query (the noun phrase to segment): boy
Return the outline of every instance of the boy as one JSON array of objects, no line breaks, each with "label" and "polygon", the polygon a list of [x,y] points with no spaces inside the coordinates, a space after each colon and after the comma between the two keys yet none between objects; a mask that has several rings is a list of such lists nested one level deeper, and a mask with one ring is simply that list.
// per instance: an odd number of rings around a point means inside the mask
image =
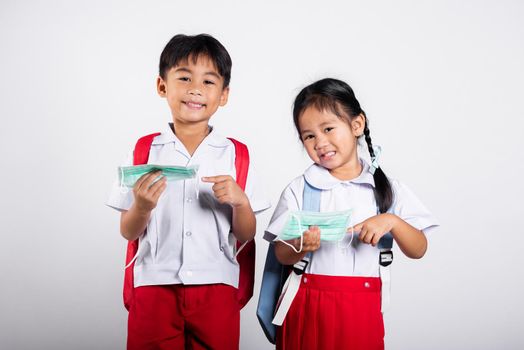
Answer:
[{"label": "boy", "polygon": [[[114,186],[108,205],[121,212],[120,232],[129,242],[139,238],[139,248],[134,268],[134,295],[129,310],[128,333],[128,349],[239,349],[240,307],[237,298],[239,267],[235,257],[234,239],[243,242],[253,239],[256,231],[255,213],[266,209],[270,206],[258,193],[254,184],[253,169],[249,168],[245,193],[235,181],[235,148],[231,141],[215,132],[208,122],[217,109],[227,103],[232,60],[225,48],[212,36],[202,34],[194,36],[175,35],[161,53],[157,86],[157,93],[167,100],[173,120],[166,130],[154,138],[150,150],[148,163],[153,164],[186,166],[199,165],[198,178],[182,181],[167,182],[165,178],[155,182],[160,173],[149,173],[140,178],[130,193],[122,194],[118,185]],[[131,155],[126,165],[132,165]]]}]

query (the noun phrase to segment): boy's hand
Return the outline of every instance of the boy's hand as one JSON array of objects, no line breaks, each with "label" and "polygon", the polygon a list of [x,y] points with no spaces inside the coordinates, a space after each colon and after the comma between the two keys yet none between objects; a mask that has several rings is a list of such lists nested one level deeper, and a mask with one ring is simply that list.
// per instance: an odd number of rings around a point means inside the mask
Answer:
[{"label": "boy's hand", "polygon": [[212,187],[215,196],[219,203],[224,204],[228,204],[234,207],[241,207],[249,204],[249,200],[245,194],[232,177],[228,175],[217,175],[219,176],[202,177],[202,182],[213,183],[215,184]]},{"label": "boy's hand", "polygon": [[135,203],[137,209],[142,212],[149,212],[153,210],[156,206],[159,198],[165,189],[167,185],[167,180],[163,175],[161,179],[153,183],[158,176],[161,176],[161,171],[156,171],[144,175],[138,180],[133,188]]},{"label": "boy's hand", "polygon": [[387,233],[393,229],[395,222],[396,216],[388,213],[384,213],[371,217],[347,230],[349,234],[353,228],[355,233],[359,234],[359,239],[364,243],[371,244],[372,246],[376,246],[381,238]]},{"label": "boy's hand", "polygon": [[[320,246],[320,229],[316,226],[310,226],[308,230],[304,231],[303,235],[302,252],[312,252],[318,250]],[[298,250],[300,247],[300,238],[294,240],[293,244]]]}]

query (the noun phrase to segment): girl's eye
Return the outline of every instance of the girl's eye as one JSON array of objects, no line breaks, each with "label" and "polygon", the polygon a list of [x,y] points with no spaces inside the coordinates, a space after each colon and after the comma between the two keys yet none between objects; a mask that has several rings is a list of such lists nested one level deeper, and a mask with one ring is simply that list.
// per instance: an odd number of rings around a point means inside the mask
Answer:
[{"label": "girl's eye", "polygon": [[333,127],[328,127],[323,130],[327,133],[334,129]]}]

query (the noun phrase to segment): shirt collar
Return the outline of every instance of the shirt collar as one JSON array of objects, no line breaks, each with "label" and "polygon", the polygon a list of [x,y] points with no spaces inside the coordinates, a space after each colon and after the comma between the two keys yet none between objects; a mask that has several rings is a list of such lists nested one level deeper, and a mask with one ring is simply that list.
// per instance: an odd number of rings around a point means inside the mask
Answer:
[{"label": "shirt collar", "polygon": [[[175,143],[175,147],[178,146],[183,146],[181,141],[177,138],[172,128],[173,123],[169,123],[164,129],[161,134],[154,138],[153,145],[158,145],[170,143]],[[219,134],[214,130],[212,126],[209,126],[211,130],[209,134],[206,136],[202,142],[211,146],[216,147],[226,147],[230,144],[227,139]]]},{"label": "shirt collar", "polygon": [[370,168],[366,161],[360,158],[360,162],[363,166],[361,174],[357,177],[353,179],[349,180],[342,180],[338,179],[329,173],[329,171],[325,168],[316,164],[317,163],[312,164],[304,173],[305,180],[312,186],[322,190],[326,190],[331,189],[340,184],[354,183],[355,184],[368,184],[375,187],[374,177],[369,170]]}]

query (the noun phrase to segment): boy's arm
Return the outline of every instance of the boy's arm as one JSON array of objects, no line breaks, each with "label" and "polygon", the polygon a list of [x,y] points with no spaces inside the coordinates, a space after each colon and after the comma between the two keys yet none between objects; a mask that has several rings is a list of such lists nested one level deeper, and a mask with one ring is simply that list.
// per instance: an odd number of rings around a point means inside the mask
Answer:
[{"label": "boy's arm", "polygon": [[213,183],[212,189],[215,197],[220,204],[228,204],[233,208],[232,229],[233,233],[238,241],[243,242],[253,239],[256,232],[256,219],[247,196],[231,176],[227,175],[219,175],[217,176],[203,177],[202,182]]},{"label": "boy's arm", "polygon": [[244,205],[237,206],[233,206],[232,223],[232,230],[235,237],[238,241],[242,242],[248,241],[254,238],[256,231],[256,219],[253,211],[248,200]]},{"label": "boy's arm", "polygon": [[166,181],[165,177],[155,182],[154,181],[161,175],[161,171],[156,171],[158,172],[149,173],[143,176],[138,180],[133,189],[134,197],[135,199],[131,207],[128,211],[124,211],[121,215],[120,228],[122,236],[128,240],[136,240],[145,230],[151,214],[151,212],[156,206],[160,196],[166,187]]}]

